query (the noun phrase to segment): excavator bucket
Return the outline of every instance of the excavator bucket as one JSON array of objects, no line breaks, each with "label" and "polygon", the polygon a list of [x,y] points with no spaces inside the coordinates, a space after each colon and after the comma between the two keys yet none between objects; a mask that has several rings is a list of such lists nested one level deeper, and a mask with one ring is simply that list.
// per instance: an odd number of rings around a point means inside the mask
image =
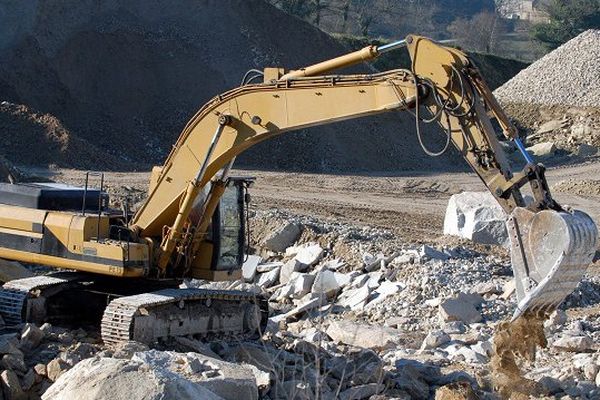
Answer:
[{"label": "excavator bucket", "polygon": [[513,321],[523,314],[544,315],[553,311],[576,287],[592,261],[597,248],[598,230],[591,217],[580,211],[563,211],[545,210],[535,213],[519,206],[509,216],[507,224],[511,246],[511,259],[515,278],[518,304],[513,317]]}]

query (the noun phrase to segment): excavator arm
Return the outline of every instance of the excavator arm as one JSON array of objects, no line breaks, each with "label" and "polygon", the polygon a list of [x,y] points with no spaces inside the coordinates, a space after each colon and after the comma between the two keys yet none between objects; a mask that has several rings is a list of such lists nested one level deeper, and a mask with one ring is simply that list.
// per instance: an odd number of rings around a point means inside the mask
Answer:
[{"label": "excavator arm", "polygon": [[[542,165],[535,164],[524,148],[514,128],[471,61],[464,53],[419,36],[408,36],[407,40],[380,47],[370,46],[362,50],[299,70],[287,72],[274,68],[265,69],[263,83],[244,85],[213,98],[190,120],[152,184],[148,199],[134,217],[133,228],[141,237],[160,238],[156,261],[160,276],[182,259],[181,254],[197,255],[199,241],[205,234],[231,166],[237,155],[255,144],[292,130],[391,111],[409,111],[415,114],[417,134],[422,120],[437,122],[446,134],[448,142],[453,144],[508,214],[512,261],[516,279],[519,305],[515,318],[525,312],[547,313],[553,309],[574,289],[594,254],[597,241],[597,228],[588,216],[580,212],[566,212],[551,198]],[[396,70],[370,75],[333,75],[331,71],[367,60],[400,46],[407,46],[413,63],[411,70]],[[525,166],[521,171],[513,172],[500,144],[494,121],[500,128],[506,140],[512,141],[523,155]],[[199,196],[206,187],[200,206],[202,218],[194,223],[189,219],[193,208],[197,208]],[[526,184],[531,186],[534,202],[526,206],[520,190]]]}]

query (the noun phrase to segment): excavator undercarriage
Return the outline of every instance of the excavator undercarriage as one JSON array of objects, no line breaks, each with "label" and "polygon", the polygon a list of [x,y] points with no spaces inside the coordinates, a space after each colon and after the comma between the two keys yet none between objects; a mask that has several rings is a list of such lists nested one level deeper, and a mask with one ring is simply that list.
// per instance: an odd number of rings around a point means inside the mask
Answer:
[{"label": "excavator undercarriage", "polygon": [[[264,324],[267,313],[264,300],[245,292],[176,288],[183,279],[239,280],[247,241],[247,189],[252,180],[229,176],[235,157],[255,144],[293,130],[387,112],[412,112],[419,141],[427,155],[440,155],[426,148],[420,132],[421,123],[437,123],[446,136],[446,147],[453,144],[508,215],[512,262],[516,281],[518,305],[513,318],[526,314],[544,315],[556,308],[578,283],[597,250],[598,230],[588,214],[564,209],[551,196],[541,164],[537,164],[526,151],[517,132],[490,91],[474,64],[463,52],[412,34],[402,41],[383,46],[375,46],[291,72],[272,67],[245,77],[241,86],[209,100],[187,124],[163,166],[152,170],[148,198],[135,214],[111,210],[106,206],[101,179],[100,190],[79,189],[51,186],[6,185],[0,188],[0,258],[74,271],[8,282],[0,292],[0,312],[10,324],[28,320],[41,321],[66,315],[70,303],[76,303],[84,314],[95,298],[100,301],[102,337],[108,344],[132,339],[148,343],[178,335],[254,334]],[[412,61],[411,69],[401,69],[372,74],[340,75],[331,71],[372,59],[384,53],[406,45]],[[501,140],[512,142],[523,156],[522,170],[513,170],[502,148]],[[521,189],[529,186],[534,200],[526,204]],[[65,293],[80,293],[89,297],[65,297]],[[262,83],[251,83],[261,77]]]}]

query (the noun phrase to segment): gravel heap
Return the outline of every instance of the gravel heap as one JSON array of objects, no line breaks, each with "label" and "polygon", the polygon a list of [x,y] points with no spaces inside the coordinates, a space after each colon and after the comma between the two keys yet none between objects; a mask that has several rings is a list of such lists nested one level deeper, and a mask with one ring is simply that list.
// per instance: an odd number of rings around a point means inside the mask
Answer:
[{"label": "gravel heap", "polygon": [[600,30],[588,30],[551,52],[522,71],[494,92],[500,101],[504,103],[530,103],[542,105],[556,105],[586,107],[600,107]]}]

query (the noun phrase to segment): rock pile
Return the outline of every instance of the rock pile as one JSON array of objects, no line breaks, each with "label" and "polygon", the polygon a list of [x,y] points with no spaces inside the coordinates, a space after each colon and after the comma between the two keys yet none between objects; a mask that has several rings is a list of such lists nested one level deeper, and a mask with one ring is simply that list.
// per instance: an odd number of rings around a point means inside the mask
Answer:
[{"label": "rock pile", "polygon": [[528,103],[544,105],[555,105],[585,107],[600,107],[600,101],[600,39],[600,30],[588,30],[558,48],[532,64],[496,90],[494,94],[504,103]]},{"label": "rock pile", "polygon": [[[22,327],[19,334],[0,335],[0,379],[5,399],[18,399],[26,395],[42,395],[44,399],[96,398],[133,400],[139,398],[274,399],[367,399],[378,395],[380,399],[483,398],[495,399],[489,365],[493,349],[493,336],[496,326],[511,315],[515,305],[514,289],[508,261],[505,255],[483,254],[462,246],[438,246],[398,243],[388,231],[340,224],[282,212],[257,212],[255,220],[278,221],[277,233],[290,223],[300,230],[297,241],[288,240],[282,252],[269,249],[265,237],[254,240],[264,244],[244,264],[244,281],[213,283],[201,281],[185,281],[186,286],[250,290],[269,298],[270,314],[266,330],[257,339],[205,338],[184,337],[148,346],[132,342],[108,349],[83,331],[70,331],[46,325],[39,328],[29,324]],[[538,382],[544,396],[595,398],[600,394],[595,384],[600,384],[600,314],[571,314],[559,309],[545,325],[549,344],[528,367],[528,378]],[[600,279],[589,275],[562,308],[586,307],[600,303]],[[457,397],[467,392],[472,397]]]}]

